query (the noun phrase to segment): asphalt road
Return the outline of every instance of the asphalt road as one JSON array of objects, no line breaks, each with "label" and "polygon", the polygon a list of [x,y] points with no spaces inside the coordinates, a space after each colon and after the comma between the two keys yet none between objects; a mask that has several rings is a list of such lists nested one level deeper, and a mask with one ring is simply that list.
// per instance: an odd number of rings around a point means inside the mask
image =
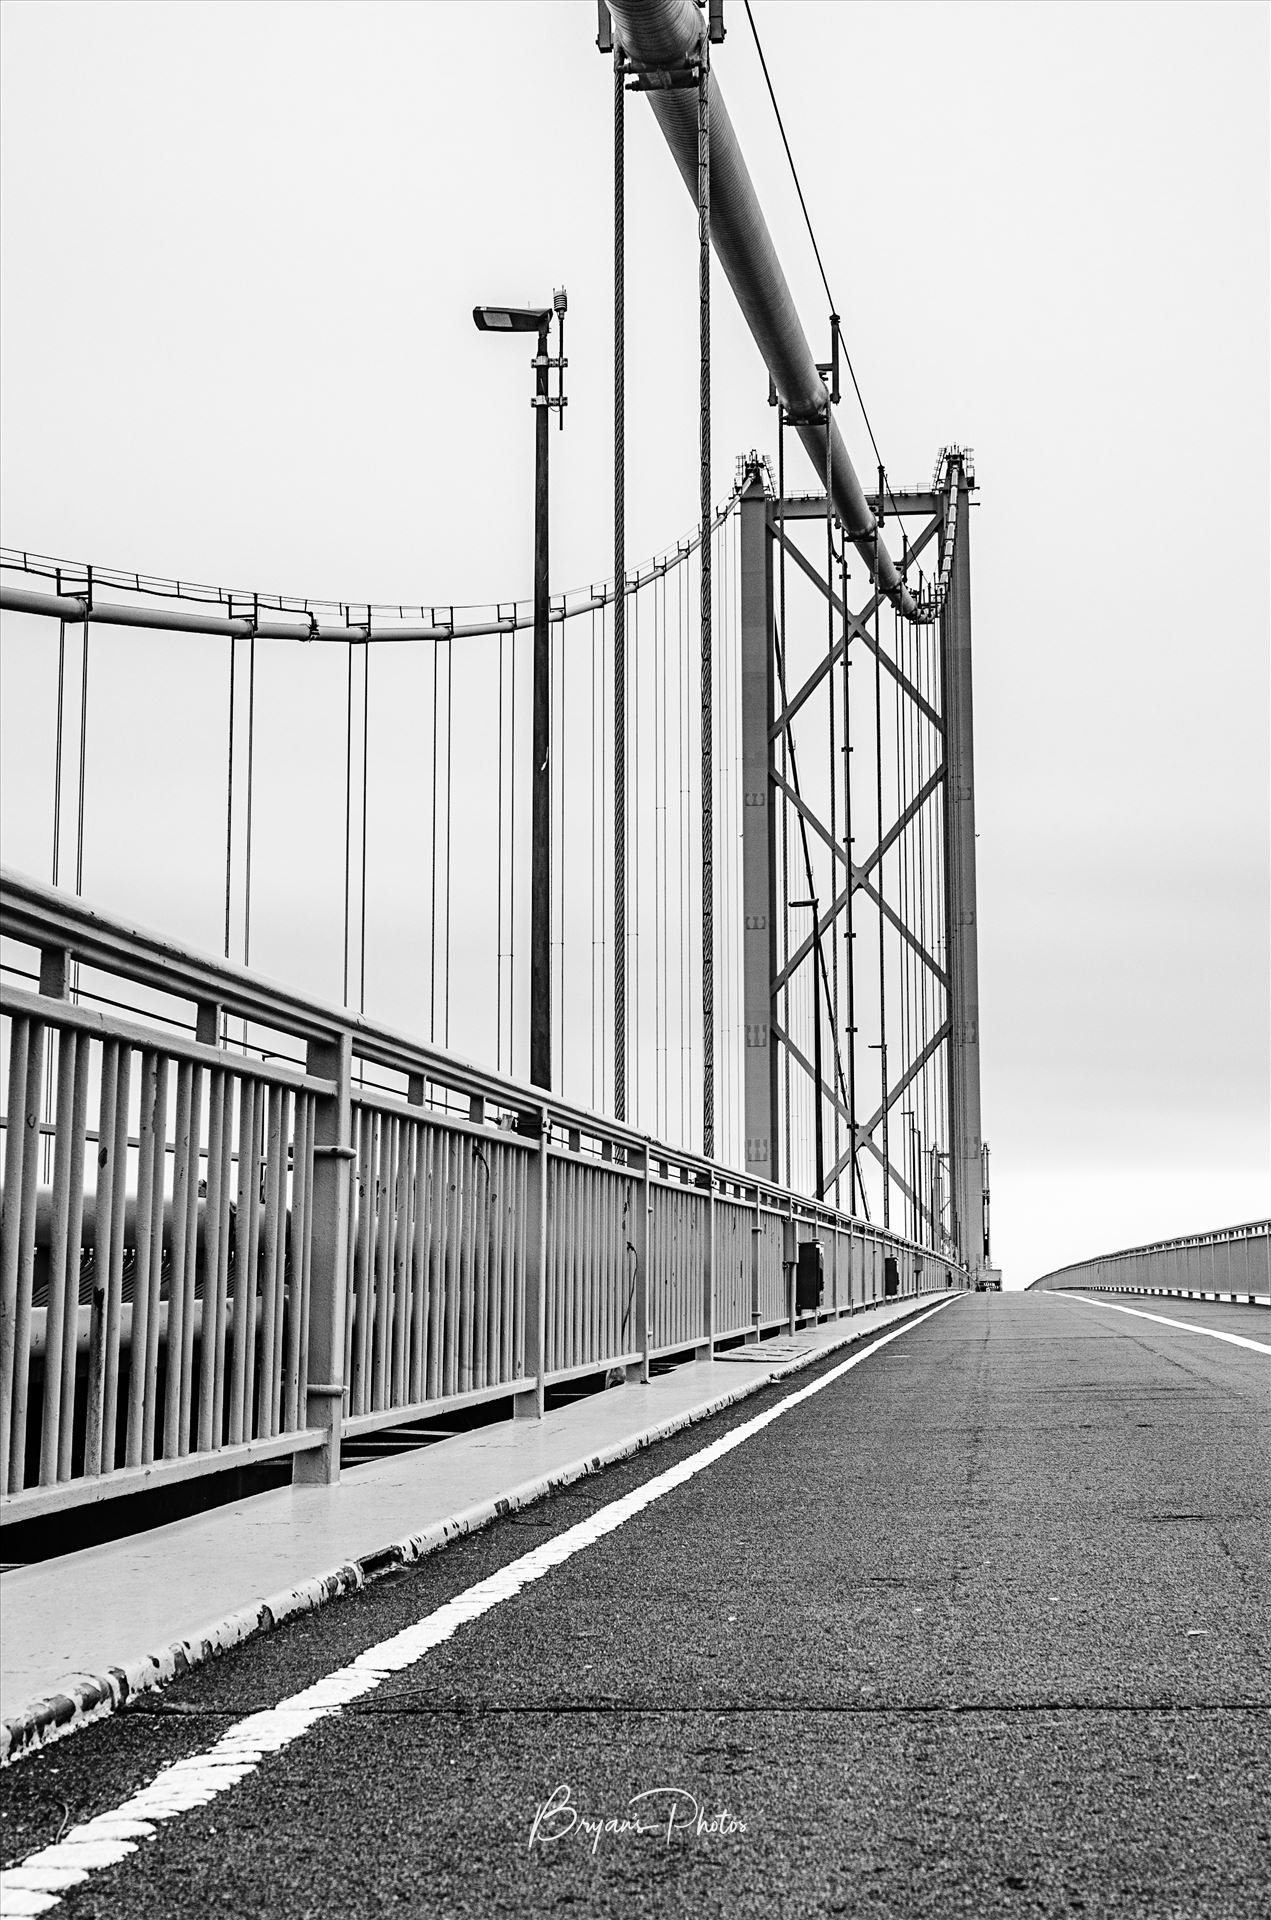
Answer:
[{"label": "asphalt road", "polygon": [[[968,1296],[943,1309],[352,1704],[65,1896],[64,1915],[529,1915],[1035,1915],[1266,1916],[1271,1902],[1271,1356],[1052,1294]],[[204,1751],[245,1714],[275,1705],[831,1370],[832,1362],[238,1652],[159,1696],[20,1763],[3,1776],[6,1863],[54,1840],[60,1828],[116,1806],[172,1760]],[[1144,1309],[1236,1330],[1228,1310],[1144,1301]],[[1235,1309],[1242,1333],[1271,1347],[1271,1317]],[[649,1831],[596,1831],[597,1822],[637,1819]]]}]

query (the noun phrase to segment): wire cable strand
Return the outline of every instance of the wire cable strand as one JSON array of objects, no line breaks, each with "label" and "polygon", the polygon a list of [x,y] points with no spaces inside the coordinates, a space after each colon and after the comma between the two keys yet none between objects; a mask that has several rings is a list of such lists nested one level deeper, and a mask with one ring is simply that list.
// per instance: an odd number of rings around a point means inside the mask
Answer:
[{"label": "wire cable strand", "polygon": [[[755,23],[750,0],[745,0],[745,10],[805,223],[831,313],[836,315],[839,311],[833,297],[774,89]],[[894,512],[898,514],[895,496],[885,478],[885,467],[846,344],[840,336],[843,355],[866,429],[878,464],[884,475],[884,482]]]}]

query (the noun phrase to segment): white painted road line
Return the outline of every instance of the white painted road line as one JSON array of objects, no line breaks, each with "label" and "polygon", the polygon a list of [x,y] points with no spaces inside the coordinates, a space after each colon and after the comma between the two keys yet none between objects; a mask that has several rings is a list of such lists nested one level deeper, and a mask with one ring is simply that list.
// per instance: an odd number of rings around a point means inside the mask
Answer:
[{"label": "white painted road line", "polygon": [[0,1915],[42,1914],[57,1905],[66,1891],[136,1851],[141,1840],[154,1837],[157,1824],[204,1805],[255,1771],[267,1754],[282,1750],[318,1723],[415,1663],[458,1630],[606,1535],[844,1375],[891,1341],[923,1324],[961,1295],[954,1294],[927,1313],[910,1319],[763,1412],[468,1589],[400,1633],[376,1645],[314,1685],[232,1726],[214,1746],[165,1768],[148,1785],[115,1808],[69,1830],[56,1844],[37,1850],[15,1867],[0,1871]]},{"label": "white painted road line", "polygon": [[1271,1344],[1221,1330],[1175,1319],[1108,1301],[1095,1299],[1075,1293],[1064,1292],[1060,1297],[1145,1319],[1161,1325],[1205,1336],[1271,1356]]}]

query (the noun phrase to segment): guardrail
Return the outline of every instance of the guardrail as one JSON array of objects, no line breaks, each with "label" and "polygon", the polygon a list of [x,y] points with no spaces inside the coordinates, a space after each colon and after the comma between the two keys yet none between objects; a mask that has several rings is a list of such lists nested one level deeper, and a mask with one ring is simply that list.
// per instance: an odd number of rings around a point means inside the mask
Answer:
[{"label": "guardrail", "polygon": [[1032,1282],[1029,1290],[1083,1289],[1148,1293],[1213,1294],[1250,1301],[1271,1297],[1271,1219],[1258,1221],[1162,1240],[1104,1255],[1056,1270]]},{"label": "guardrail", "polygon": [[[289,1454],[297,1481],[338,1478],[340,1440],[492,1398],[512,1398],[518,1416],[541,1415],[548,1386],[617,1366],[646,1381],[656,1358],[855,1311],[884,1297],[967,1285],[967,1275],[932,1250],[672,1147],[134,927],[8,870],[0,873],[0,927],[5,939],[0,1065],[7,1078],[0,1261],[0,1509],[12,1520]],[[820,1309],[799,1310],[794,1281],[800,1241],[821,1243],[826,1280]]]}]

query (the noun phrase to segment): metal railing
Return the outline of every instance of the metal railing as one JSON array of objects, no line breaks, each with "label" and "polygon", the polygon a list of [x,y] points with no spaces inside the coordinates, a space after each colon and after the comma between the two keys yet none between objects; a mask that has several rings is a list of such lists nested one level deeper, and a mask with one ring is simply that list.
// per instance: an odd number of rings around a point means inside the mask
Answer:
[{"label": "metal railing", "polygon": [[[0,1276],[0,1506],[14,1520],[259,1460],[292,1456],[295,1479],[329,1482],[338,1476],[340,1440],[463,1405],[510,1397],[519,1416],[539,1415],[553,1383],[617,1367],[647,1381],[654,1360],[856,1311],[884,1297],[966,1285],[966,1275],[926,1248],[638,1133],[92,910],[82,901],[8,871],[0,872],[0,927],[5,939],[0,1066],[7,1079]],[[826,1284],[820,1309],[796,1308],[797,1246],[811,1239],[822,1245]]]},{"label": "metal railing", "polygon": [[1083,1289],[1136,1292],[1167,1290],[1198,1293],[1211,1292],[1245,1300],[1266,1298],[1271,1292],[1271,1220],[1261,1220],[1168,1239],[1103,1255],[1056,1270],[1032,1282],[1030,1290]]}]

